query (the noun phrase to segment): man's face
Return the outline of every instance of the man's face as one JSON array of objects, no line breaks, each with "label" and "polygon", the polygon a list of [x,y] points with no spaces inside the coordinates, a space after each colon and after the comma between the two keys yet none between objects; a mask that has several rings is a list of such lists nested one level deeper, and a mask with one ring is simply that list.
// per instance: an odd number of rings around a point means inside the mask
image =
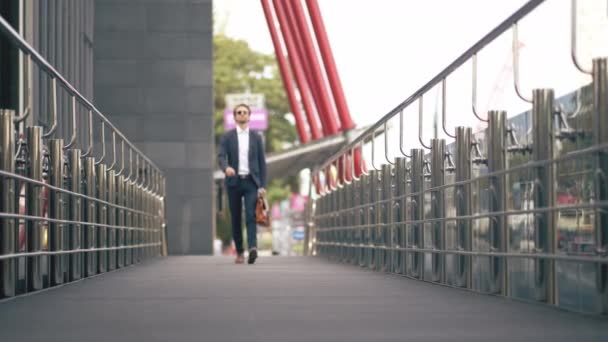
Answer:
[{"label": "man's face", "polygon": [[235,121],[237,124],[241,124],[248,123],[250,119],[250,114],[249,110],[245,107],[240,106],[236,108],[234,116],[235,116]]}]

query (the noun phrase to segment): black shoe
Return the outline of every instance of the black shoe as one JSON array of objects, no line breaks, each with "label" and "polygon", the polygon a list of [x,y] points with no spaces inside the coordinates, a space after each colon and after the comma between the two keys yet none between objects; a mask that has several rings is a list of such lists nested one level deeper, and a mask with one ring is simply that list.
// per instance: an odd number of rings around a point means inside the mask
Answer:
[{"label": "black shoe", "polygon": [[257,250],[255,249],[253,249],[249,251],[248,262],[248,264],[254,264],[257,257]]}]

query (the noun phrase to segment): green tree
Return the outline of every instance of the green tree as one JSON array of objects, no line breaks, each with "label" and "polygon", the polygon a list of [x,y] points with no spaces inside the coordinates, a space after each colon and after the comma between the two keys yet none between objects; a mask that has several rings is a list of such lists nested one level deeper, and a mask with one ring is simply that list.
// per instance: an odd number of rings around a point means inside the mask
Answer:
[{"label": "green tree", "polygon": [[[252,93],[264,93],[266,102],[266,107],[269,113],[269,121],[268,128],[265,133],[266,152],[270,153],[282,150],[286,143],[294,143],[297,138],[295,127],[285,118],[285,114],[290,111],[283,85],[274,55],[269,55],[253,51],[245,41],[234,39],[220,33],[214,35],[214,100],[215,138],[216,146],[224,130],[223,115],[225,107],[225,95],[229,93],[242,93],[248,91]],[[268,187],[268,202],[272,203],[285,199],[291,194],[297,183],[296,176],[283,179],[272,179]],[[230,242],[231,234],[228,207],[217,215],[217,236],[226,244]]]},{"label": "green tree", "polygon": [[266,141],[266,151],[270,153],[280,151],[286,143],[292,143],[297,139],[295,127],[285,118],[285,113],[290,111],[283,85],[274,56],[261,53],[252,50],[245,41],[233,39],[222,34],[215,34],[214,39],[214,98],[216,145],[219,141],[219,137],[224,133],[223,120],[223,114],[225,107],[225,95],[229,93],[242,93],[248,91],[252,93],[261,93],[265,95],[266,104],[269,114],[269,124],[268,129],[265,133]]}]

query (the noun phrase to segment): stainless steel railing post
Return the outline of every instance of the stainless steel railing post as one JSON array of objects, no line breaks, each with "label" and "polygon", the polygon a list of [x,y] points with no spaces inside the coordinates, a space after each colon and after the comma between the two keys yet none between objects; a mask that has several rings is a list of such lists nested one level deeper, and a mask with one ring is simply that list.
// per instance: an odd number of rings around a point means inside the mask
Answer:
[{"label": "stainless steel railing post", "polygon": [[[117,267],[120,268],[124,267],[126,262],[125,257],[125,250],[123,249],[125,246],[125,239],[127,231],[124,229],[125,225],[125,209],[119,208],[117,212],[117,220],[116,224],[121,227],[117,231],[117,247],[122,248],[117,251]],[[117,196],[117,204],[122,207],[126,206],[125,199],[125,179],[124,175],[119,175],[116,186]]]},{"label": "stainless steel railing post", "polygon": [[[39,126],[26,127],[27,144],[29,148],[29,165],[27,169],[27,176],[31,179],[38,181],[42,181],[42,138],[43,128]],[[43,288],[42,256],[31,256],[27,258],[28,262],[27,266],[28,288],[29,291],[39,290]],[[27,200],[26,211],[29,216],[42,217],[43,199],[43,186],[35,184],[27,184]],[[39,219],[34,220],[28,220],[26,224],[27,228],[27,252],[39,252],[42,250],[43,226],[43,222]]]},{"label": "stainless steel railing post", "polygon": [[[90,276],[97,273],[97,253],[90,250],[96,247],[97,243],[97,226],[95,225],[97,222],[97,203],[91,199],[87,199],[86,202],[86,211],[85,209],[86,221],[91,225],[87,225],[84,230],[84,243],[83,248],[88,250],[85,254],[85,276]],[[84,162],[85,188],[85,194],[91,198],[96,198],[96,178],[95,159],[92,157],[86,157]]]},{"label": "stainless steel railing post", "polygon": [[374,171],[372,170],[366,175],[361,179],[365,182],[363,183],[364,191],[364,211],[365,209],[364,218],[364,223],[362,229],[362,243],[361,247],[362,251],[362,267],[368,267],[370,258],[371,250],[370,246],[371,242],[370,236],[371,236],[370,226],[374,224],[375,222],[373,203],[372,179],[374,178]]},{"label": "stainless steel railing post", "polygon": [[382,210],[380,237],[380,244],[384,248],[380,249],[381,261],[381,270],[385,272],[392,270],[392,238],[393,222],[392,218],[393,206],[392,202],[393,198],[392,190],[393,186],[393,167],[389,164],[384,164],[382,167],[382,206]]},{"label": "stainless steel railing post", "polygon": [[364,228],[363,228],[367,221],[367,208],[365,207],[367,199],[366,185],[367,181],[366,179],[367,175],[361,175],[358,182],[357,180],[358,202],[359,208],[356,213],[357,217],[356,240],[357,246],[356,250],[357,258],[357,263],[361,268],[364,263],[364,250],[362,246],[364,242]]},{"label": "stainless steel railing post", "polygon": [[[554,93],[552,89],[533,89],[533,98],[532,114],[533,126],[533,141],[532,156],[535,161],[551,161],[554,157],[554,147],[555,139],[554,118],[555,114],[554,103]],[[548,163],[534,168],[535,179],[534,198],[534,208],[551,208],[556,204],[555,187],[556,179],[554,163]],[[554,253],[556,249],[556,240],[555,236],[556,228],[555,210],[535,214],[534,225],[535,225],[534,234],[535,251],[543,253]],[[546,259],[535,259],[535,276],[536,300],[555,304],[555,261]]]},{"label": "stainless steel railing post", "polygon": [[[424,248],[424,225],[422,221],[424,218],[424,169],[424,149],[411,149],[411,177],[412,185],[411,210],[413,223],[411,227],[412,231],[412,242],[411,246],[414,248]],[[414,251],[411,254],[411,261],[410,276],[423,280],[424,278],[424,253]]]},{"label": "stainless steel railing post", "polygon": [[[108,225],[114,227],[108,227],[107,232],[107,246],[110,248],[116,247],[117,233],[118,229],[115,228],[116,224],[116,213],[117,209],[112,206],[108,206],[107,213],[107,221]],[[107,171],[107,201],[111,204],[117,204],[116,197],[116,170]],[[107,269],[110,271],[116,269],[117,263],[117,257],[116,250],[109,250],[107,254]]]},{"label": "stainless steel railing post", "polygon": [[[0,170],[11,173],[15,173],[15,133],[13,121],[15,113],[11,110],[0,109]],[[16,272],[16,259],[0,260],[0,297],[10,297],[15,295]],[[14,254],[17,248],[16,239],[16,229],[15,219],[11,218],[0,218],[0,255],[7,254]],[[15,180],[8,177],[0,177],[0,211],[6,213],[15,213],[16,209],[16,201]]]},{"label": "stainless steel railing post", "polygon": [[[445,184],[445,165],[446,145],[444,139],[431,139],[431,188],[441,187]],[[435,219],[441,219],[445,218],[445,190],[442,188],[431,191],[431,217]],[[431,238],[433,249],[441,251],[445,251],[445,221],[435,221],[432,223]],[[432,277],[432,281],[441,283],[445,282],[445,254],[441,254],[433,253],[431,258],[432,262],[431,271]]]},{"label": "stainless steel railing post", "polygon": [[[408,218],[406,205],[407,201],[407,193],[409,175],[409,171],[407,168],[407,160],[403,157],[397,157],[395,160],[395,196],[398,198],[395,202],[393,217],[396,226],[395,247],[402,248],[407,246],[407,237],[406,222]],[[408,252],[396,250],[394,260],[394,272],[402,274],[406,274],[406,270],[405,266]]]},{"label": "stainless steel railing post", "polygon": [[[51,164],[49,181],[51,185],[61,188],[64,182],[63,164],[64,160],[63,155],[63,139],[52,139],[49,141],[50,159]],[[64,241],[65,227],[63,223],[51,222],[49,235],[50,239],[50,250],[55,252],[64,250]],[[52,189],[50,199],[50,209],[49,213],[51,218],[62,220],[64,219],[64,194]],[[50,274],[52,286],[63,283],[64,278],[63,255],[52,255],[50,258],[51,273]]]},{"label": "stainless steel railing post", "polygon": [[[593,111],[594,143],[597,145],[608,143],[608,58],[595,58],[593,62]],[[608,151],[604,149],[596,154],[595,192],[597,196],[598,201],[608,201]],[[608,255],[608,209],[604,204],[604,208],[596,208],[595,219],[595,226],[596,254],[605,256]],[[597,264],[596,283],[597,290],[602,294],[602,313],[608,313],[608,264]]]},{"label": "stainless steel railing post", "polygon": [[[97,226],[97,241],[96,248],[107,248],[107,232],[108,230],[106,226],[107,222],[108,208],[106,204],[99,202],[97,208],[97,222],[100,226]],[[107,201],[108,198],[107,193],[107,166],[103,163],[96,165],[97,181],[97,199],[103,201]],[[97,251],[97,269],[99,273],[103,273],[107,271],[107,251],[103,250]]]},{"label": "stainless steel railing post", "polygon": [[369,178],[369,188],[370,202],[369,211],[368,234],[368,238],[365,244],[367,247],[367,259],[366,266],[369,268],[374,269],[376,263],[377,253],[376,247],[377,245],[377,232],[379,221],[379,215],[380,215],[378,199],[379,192],[378,189],[378,184],[381,178],[381,173],[375,169],[370,171]]},{"label": "stainless steel railing post", "polygon": [[[507,136],[506,123],[506,111],[488,111],[488,151],[487,155],[488,171],[490,173],[505,170],[507,161],[506,156],[507,151],[506,140]],[[507,235],[507,222],[504,214],[499,214],[489,218],[489,234],[490,250],[493,252],[506,252],[508,240]],[[489,177],[490,194],[489,212],[504,212],[506,209],[507,190],[506,192],[506,175],[502,174]],[[504,257],[490,257],[490,274],[491,292],[507,295],[507,262]]]},{"label": "stainless steel railing post", "polygon": [[[82,193],[82,187],[83,181],[81,176],[83,169],[81,159],[81,150],[77,149],[71,149],[68,153],[70,170],[69,179],[69,190],[76,193]],[[82,272],[84,256],[83,253],[72,253],[69,258],[70,272],[70,281],[76,280],[82,278]],[[70,250],[77,250],[83,248],[83,227],[78,223],[71,223],[69,232],[70,242],[69,246]],[[84,201],[79,197],[69,196],[69,210],[68,214],[70,219],[75,222],[81,222],[83,209],[82,202]]]},{"label": "stainless steel railing post", "polygon": [[[471,208],[472,196],[470,183],[455,186],[455,194],[454,198],[457,218],[457,249],[461,251],[472,251],[472,241],[471,220],[465,217],[471,216]],[[460,126],[456,128],[456,157],[455,182],[471,181],[471,169],[472,163],[471,158],[472,132],[471,128]],[[462,255],[456,256],[456,281],[458,286],[468,288],[472,288],[472,264],[470,256]]]}]

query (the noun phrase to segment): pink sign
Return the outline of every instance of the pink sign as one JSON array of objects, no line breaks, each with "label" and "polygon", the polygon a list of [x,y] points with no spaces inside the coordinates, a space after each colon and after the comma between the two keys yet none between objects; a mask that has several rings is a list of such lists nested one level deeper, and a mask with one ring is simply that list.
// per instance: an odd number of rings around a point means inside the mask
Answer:
[{"label": "pink sign", "polygon": [[276,203],[272,205],[271,210],[271,216],[273,219],[277,219],[281,218],[281,214],[280,207],[278,203]]},{"label": "pink sign", "polygon": [[[262,108],[252,108],[252,111],[249,124],[249,128],[253,130],[266,130],[268,126],[268,113],[266,109]],[[224,127],[225,131],[233,129],[236,127],[235,123],[232,109],[225,109],[224,114]]]},{"label": "pink sign", "polygon": [[291,198],[291,207],[292,211],[297,212],[302,212],[305,210],[305,206],[307,202],[308,197],[297,194],[294,194]]}]

